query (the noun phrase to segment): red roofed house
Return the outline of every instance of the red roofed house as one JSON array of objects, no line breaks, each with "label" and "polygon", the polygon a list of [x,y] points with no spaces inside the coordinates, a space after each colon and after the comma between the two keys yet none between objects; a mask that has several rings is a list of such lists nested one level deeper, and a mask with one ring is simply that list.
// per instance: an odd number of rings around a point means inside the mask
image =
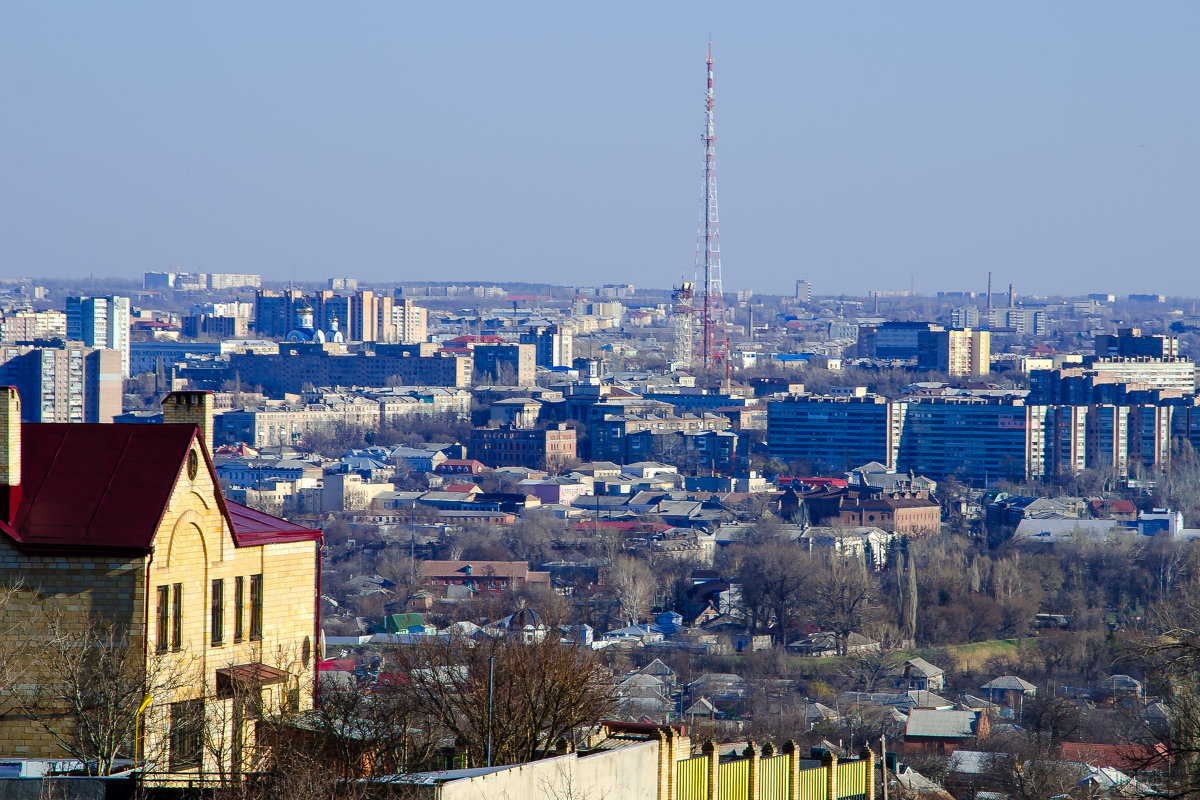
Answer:
[{"label": "red roofed house", "polygon": [[464,586],[470,588],[473,593],[497,596],[510,588],[514,588],[527,584],[539,584],[549,587],[550,573],[530,570],[528,562],[522,561],[422,561],[420,565],[420,582],[425,585],[450,586]]},{"label": "red roofed house", "polygon": [[[17,610],[28,618],[31,603],[56,603],[72,625],[99,618],[126,630],[151,701],[140,717],[138,760],[151,772],[237,772],[241,753],[254,746],[254,718],[259,712],[310,708],[315,677],[320,533],[224,499],[207,447],[212,438],[212,398],[210,392],[174,392],[163,402],[164,424],[20,424],[20,398],[14,388],[0,386],[0,587],[20,580],[29,593],[18,596]],[[70,717],[41,716],[41,723],[12,712],[0,716],[0,755],[61,758],[66,752],[54,734],[71,738]],[[231,743],[218,758],[206,743],[205,728]],[[187,677],[170,685],[152,685],[165,672]],[[132,708],[114,711],[134,719],[140,691]],[[16,652],[0,632],[0,651]],[[134,757],[132,740],[124,746],[126,757]]]},{"label": "red roofed house", "polygon": [[1137,521],[1137,508],[1131,501],[1120,499],[1114,500],[1092,500],[1089,504],[1092,515],[1097,518],[1104,518],[1128,521]]},{"label": "red roofed house", "polygon": [[435,474],[442,475],[477,475],[482,473],[488,471],[488,467],[479,461],[472,459],[446,459],[437,465],[433,470]]}]

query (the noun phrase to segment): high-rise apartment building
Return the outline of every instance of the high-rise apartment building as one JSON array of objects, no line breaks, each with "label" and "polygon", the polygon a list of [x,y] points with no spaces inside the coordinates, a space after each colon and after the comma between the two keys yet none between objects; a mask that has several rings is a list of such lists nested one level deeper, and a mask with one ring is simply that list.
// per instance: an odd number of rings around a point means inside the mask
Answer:
[{"label": "high-rise apartment building", "polygon": [[548,326],[537,326],[521,334],[520,343],[534,345],[536,349],[536,365],[546,367],[570,367],[574,361],[573,340],[573,329],[568,326],[557,324]]},{"label": "high-rise apartment building", "polygon": [[796,281],[795,290],[795,300],[800,303],[808,304],[812,302],[812,286],[810,282],[804,279],[800,279]]},{"label": "high-rise apartment building", "polygon": [[267,290],[256,291],[254,314],[256,336],[263,338],[284,338],[297,324],[295,310],[303,298],[302,293],[296,290],[275,291]]},{"label": "high-rise apartment building", "polygon": [[944,331],[944,326],[927,322],[889,321],[876,326],[865,326],[859,328],[858,348],[860,357],[886,359],[910,359],[917,358],[923,346],[928,347],[926,342],[930,333]]},{"label": "high-rise apartment building", "polygon": [[980,309],[976,306],[964,306],[954,309],[951,313],[951,325],[955,328],[974,328],[979,327],[980,321]]},{"label": "high-rise apartment building", "polygon": [[1012,329],[1016,334],[1025,335],[1043,336],[1048,335],[1049,329],[1046,312],[1041,310],[1021,308],[994,308],[989,311],[987,319],[989,327],[993,329]]},{"label": "high-rise apartment building", "polygon": [[402,344],[413,344],[426,341],[428,337],[427,328],[427,309],[417,305],[410,299],[396,298],[392,301],[391,314],[391,321],[396,333],[395,339]]},{"label": "high-rise apartment building", "polygon": [[1028,405],[1019,398],[939,397],[909,401],[905,412],[899,450],[899,469],[931,477],[954,476],[961,480],[984,483],[1000,478],[1019,480],[1039,477],[1044,474],[1046,447],[1046,407]]},{"label": "high-rise apartment building", "polygon": [[66,339],[66,316],[64,312],[53,310],[42,311],[20,310],[6,314],[0,324],[0,340],[7,342],[25,342],[54,339]]},{"label": "high-rise apartment building", "polygon": [[63,348],[47,348],[24,346],[0,346],[0,382],[17,388],[22,398],[22,420],[26,422],[112,422],[114,417],[121,413],[123,392],[121,354],[115,350],[70,346]]},{"label": "high-rise apartment building", "polygon": [[91,348],[117,350],[121,355],[121,375],[129,378],[129,355],[130,303],[129,298],[116,296],[106,297],[81,297],[67,297],[66,318],[66,333],[68,341],[80,342]]},{"label": "high-rise apartment building", "polygon": [[536,385],[536,347],[530,344],[494,343],[478,343],[471,346],[475,372],[485,379],[504,385],[531,386]]},{"label": "high-rise apartment building", "polygon": [[1179,357],[1179,341],[1177,337],[1156,335],[1143,335],[1140,328],[1118,329],[1117,335],[1099,335],[1095,337],[1095,353],[1097,357],[1149,358],[1154,359],[1171,359]]},{"label": "high-rise apartment building", "polygon": [[892,403],[882,396],[870,395],[839,397],[806,395],[789,397],[781,401],[768,403],[768,444],[771,458],[786,462],[807,461],[817,470],[842,470],[874,461],[895,469],[906,404],[900,402]]},{"label": "high-rise apartment building", "polygon": [[928,332],[921,335],[921,345],[918,357],[918,366],[943,372],[953,377],[981,377],[990,373],[990,332],[964,328]]}]

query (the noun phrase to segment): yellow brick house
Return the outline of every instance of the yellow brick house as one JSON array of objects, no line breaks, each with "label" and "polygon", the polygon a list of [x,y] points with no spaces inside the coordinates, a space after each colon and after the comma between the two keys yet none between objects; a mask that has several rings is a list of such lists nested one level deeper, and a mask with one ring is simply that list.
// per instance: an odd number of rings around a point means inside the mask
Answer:
[{"label": "yellow brick house", "polygon": [[[0,386],[0,587],[19,583],[35,597],[84,618],[100,616],[129,630],[129,647],[135,649],[147,672],[167,669],[177,676],[168,689],[146,687],[151,698],[141,717],[140,754],[149,772],[237,773],[253,733],[253,717],[265,710],[301,710],[311,706],[316,670],[321,533],[225,500],[215,474],[208,446],[212,439],[212,398],[208,392],[174,392],[163,402],[164,424],[21,424],[17,390]],[[0,756],[62,758],[63,747],[40,725],[19,714],[6,713],[0,701]],[[0,630],[0,654],[7,649]]]}]

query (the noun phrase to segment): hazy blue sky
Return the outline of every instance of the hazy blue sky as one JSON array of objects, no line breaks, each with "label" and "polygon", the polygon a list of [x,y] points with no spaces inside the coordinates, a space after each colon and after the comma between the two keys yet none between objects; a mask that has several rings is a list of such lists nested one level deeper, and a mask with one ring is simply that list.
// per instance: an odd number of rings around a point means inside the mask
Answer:
[{"label": "hazy blue sky", "polygon": [[868,288],[982,289],[989,269],[1020,292],[1144,291],[1200,295],[1200,170],[1197,89],[1200,4],[1193,2],[572,3],[6,2],[0,3],[0,276],[128,274],[175,265],[207,271],[255,271],[270,279],[318,279],[337,274],[384,280],[518,280],[665,286],[694,270],[700,179],[705,45],[711,33],[716,60],[718,155],[725,288],[789,293],[796,277],[809,277],[818,293],[863,292]]}]

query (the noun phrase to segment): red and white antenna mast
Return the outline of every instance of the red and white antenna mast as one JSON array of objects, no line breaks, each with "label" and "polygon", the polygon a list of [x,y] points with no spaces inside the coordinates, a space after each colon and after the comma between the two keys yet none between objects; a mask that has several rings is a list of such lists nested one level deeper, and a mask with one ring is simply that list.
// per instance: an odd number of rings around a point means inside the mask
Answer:
[{"label": "red and white antenna mast", "polygon": [[706,58],[707,88],[705,99],[705,126],[702,138],[705,150],[704,174],[704,191],[701,251],[698,255],[702,258],[703,274],[702,308],[700,316],[701,330],[699,360],[703,369],[714,371],[720,370],[729,371],[729,357],[726,320],[722,286],[718,213],[715,148],[717,140],[714,127],[714,103],[712,46],[710,40]]}]

